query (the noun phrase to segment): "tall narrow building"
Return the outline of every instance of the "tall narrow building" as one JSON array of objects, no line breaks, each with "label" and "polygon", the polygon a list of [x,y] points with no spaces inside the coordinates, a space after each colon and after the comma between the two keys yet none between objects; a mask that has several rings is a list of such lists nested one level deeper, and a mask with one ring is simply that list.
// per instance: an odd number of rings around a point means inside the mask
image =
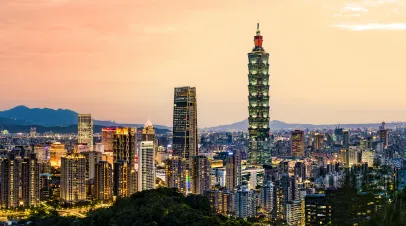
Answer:
[{"label": "tall narrow building", "polygon": [[174,93],[174,101],[173,124],[173,156],[179,156],[186,159],[187,163],[190,164],[191,158],[198,154],[198,141],[197,118],[197,112],[196,91],[196,87],[181,87],[175,88]]},{"label": "tall narrow building", "polygon": [[112,176],[113,178],[112,169],[112,165],[110,164],[106,161],[100,161],[96,164],[95,183],[95,197],[97,200],[106,201],[111,200],[113,196],[113,181]]},{"label": "tall narrow building", "polygon": [[22,172],[21,174],[22,178],[22,199],[24,207],[34,207],[39,206],[40,202],[40,179],[39,164],[35,154],[30,154],[25,158],[23,159],[21,168]]},{"label": "tall narrow building", "polygon": [[90,114],[79,114],[78,117],[78,143],[81,144],[87,144],[87,145],[89,148],[89,150],[93,151],[93,121]]},{"label": "tall narrow building", "polygon": [[16,158],[16,155],[10,154],[0,160],[0,171],[1,175],[0,180],[0,208],[15,208],[19,206],[19,166],[21,159]]},{"label": "tall narrow building", "polygon": [[155,188],[156,173],[155,170],[155,153],[154,142],[152,141],[142,141],[141,144],[138,159],[138,191],[153,189]]},{"label": "tall narrow building", "polygon": [[304,144],[305,142],[304,131],[298,130],[294,130],[296,131],[292,131],[291,136],[291,155],[294,157],[303,157],[304,155]]},{"label": "tall narrow building", "polygon": [[104,147],[104,152],[113,152],[114,134],[116,133],[116,129],[114,128],[102,128],[102,143]]},{"label": "tall narrow building", "polygon": [[168,187],[171,188],[175,188],[180,192],[186,195],[189,190],[190,186],[190,181],[189,170],[186,169],[186,161],[185,159],[178,156],[174,156],[171,158],[166,160],[166,165],[165,163],[166,171],[166,182]]},{"label": "tall narrow building", "polygon": [[211,165],[207,157],[203,156],[193,156],[191,163],[191,193],[196,194],[203,194],[211,189]]},{"label": "tall narrow building", "polygon": [[60,186],[61,190],[60,197],[63,202],[71,204],[76,203],[80,201],[86,200],[86,158],[82,155],[78,153],[73,153],[61,158],[61,175]]},{"label": "tall narrow building", "polygon": [[249,72],[248,77],[249,83],[248,88],[249,94],[248,98],[249,102],[248,111],[249,109],[249,116],[248,120],[249,124],[249,141],[248,164],[255,165],[266,164],[270,162],[269,131],[269,119],[270,121],[269,111],[269,53],[266,53],[262,45],[263,40],[259,28],[259,24],[257,24],[256,36],[254,38],[254,47],[248,55],[249,62],[248,66]]},{"label": "tall narrow building", "polygon": [[115,133],[113,135],[113,150],[114,162],[121,161],[125,161],[132,165],[135,163],[136,143],[136,133],[137,129],[135,128],[117,128]]},{"label": "tall narrow building", "polygon": [[236,150],[227,157],[226,162],[226,188],[232,191],[240,186],[242,181],[241,160],[241,154],[239,150]]}]

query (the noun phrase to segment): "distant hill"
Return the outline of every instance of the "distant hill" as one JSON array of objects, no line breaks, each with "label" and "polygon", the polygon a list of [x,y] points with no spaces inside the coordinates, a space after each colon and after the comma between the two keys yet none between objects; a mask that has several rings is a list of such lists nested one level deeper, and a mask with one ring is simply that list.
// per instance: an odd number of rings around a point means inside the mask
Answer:
[{"label": "distant hill", "polygon": [[[276,120],[272,120],[269,125],[271,130],[280,130],[287,129],[285,130],[302,129],[320,129],[324,128],[328,129],[332,129],[338,126],[342,128],[378,128],[382,124],[380,123],[356,124],[319,124],[321,125],[313,124],[301,124],[295,123],[291,124]],[[204,131],[244,131],[248,130],[248,119],[242,121],[234,123],[227,125],[223,125],[201,129]],[[386,124],[388,128],[394,127],[396,125],[400,126],[406,124],[405,122],[391,122]]]},{"label": "distant hill", "polygon": [[[47,127],[67,127],[71,125],[77,125],[78,113],[74,111],[67,109],[56,109],[58,110],[47,108],[29,108],[25,106],[21,105],[5,111],[0,111],[0,118],[4,118],[4,120],[0,119],[0,125],[12,125],[10,124],[19,125],[35,125]],[[144,124],[134,124],[124,123],[122,124],[111,121],[94,120],[94,125],[109,127],[125,126],[134,127],[142,127]],[[169,127],[161,125],[154,125],[155,128],[160,129],[170,129]],[[13,124],[11,120],[15,120]]]}]

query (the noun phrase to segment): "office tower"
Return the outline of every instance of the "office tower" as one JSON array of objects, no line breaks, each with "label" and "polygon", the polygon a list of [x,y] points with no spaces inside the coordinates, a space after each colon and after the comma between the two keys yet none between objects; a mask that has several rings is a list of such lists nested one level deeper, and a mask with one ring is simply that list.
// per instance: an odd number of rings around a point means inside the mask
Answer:
[{"label": "office tower", "polygon": [[359,149],[358,151],[357,147],[349,147],[349,154],[348,152],[349,160],[349,165],[351,165],[358,164],[359,162]]},{"label": "office tower", "polygon": [[212,183],[211,181],[212,186],[215,186],[226,187],[226,169],[224,167],[218,168],[213,168],[213,164],[212,167]]},{"label": "office tower", "polygon": [[174,89],[174,101],[173,124],[173,156],[179,156],[186,159],[188,165],[189,165],[193,156],[198,155],[198,141],[197,118],[197,110],[196,91],[196,87],[180,87]]},{"label": "office tower", "polygon": [[293,200],[293,195],[292,190],[293,192],[291,180],[288,174],[283,174],[280,179],[280,187],[282,191],[282,194],[281,203],[283,207],[284,212],[283,212],[285,217],[286,215],[286,205],[288,202],[289,201]]},{"label": "office tower", "polygon": [[60,167],[61,165],[61,158],[66,155],[67,152],[65,148],[65,145],[60,143],[61,142],[56,142],[52,144],[51,145],[49,150],[50,156],[50,163],[52,167]]},{"label": "office tower", "polygon": [[303,201],[297,200],[293,200],[295,201],[289,201],[287,204],[287,213],[286,217],[287,225],[292,226],[303,226],[304,224],[304,205]]},{"label": "office tower", "polygon": [[301,182],[306,180],[306,166],[304,162],[296,162],[294,168],[294,174],[295,178],[300,178],[300,180]]},{"label": "office tower", "polygon": [[105,161],[100,161],[96,164],[95,181],[95,197],[97,200],[106,201],[111,200],[113,196],[113,176],[112,165]]},{"label": "office tower", "polygon": [[123,160],[119,160],[114,162],[114,168],[113,166],[114,171],[113,176],[114,174],[113,181],[113,191],[115,196],[120,197],[126,197],[130,195],[129,188],[130,168],[128,162],[127,162]]},{"label": "office tower", "polygon": [[209,160],[204,156],[193,156],[190,167],[191,169],[191,193],[196,194],[204,194],[205,191],[209,191],[211,188],[211,166]]},{"label": "office tower", "polygon": [[90,114],[79,114],[78,117],[78,144],[86,144],[89,148],[90,151],[93,151],[93,121]]},{"label": "office tower", "polygon": [[305,140],[304,131],[298,130],[294,130],[296,131],[292,131],[291,136],[291,155],[294,157],[303,157],[304,155],[304,144]]},{"label": "office tower", "polygon": [[348,147],[349,145],[349,131],[347,130],[343,130],[342,134],[343,138],[343,145],[344,147]]},{"label": "office tower", "polygon": [[372,150],[366,150],[362,152],[361,157],[362,161],[360,162],[367,163],[369,167],[373,167],[374,163],[375,152]]},{"label": "office tower", "polygon": [[44,174],[40,174],[40,201],[46,201],[50,198],[51,192],[51,175],[47,173],[42,173]]},{"label": "office tower", "polygon": [[260,195],[260,204],[261,208],[265,210],[268,214],[269,213],[272,211],[273,203],[273,197],[274,191],[273,193],[274,186],[272,182],[271,181],[267,181],[265,185],[261,188]]},{"label": "office tower", "polygon": [[331,222],[332,214],[332,212],[331,205],[328,205],[327,202],[326,195],[324,194],[311,194],[305,196],[305,225],[308,226],[326,225]]},{"label": "office tower", "polygon": [[22,195],[23,207],[37,207],[40,203],[40,179],[39,164],[37,160],[36,156],[33,152],[23,159],[21,167],[21,175]]},{"label": "office tower", "polygon": [[104,152],[113,152],[114,140],[114,134],[116,133],[116,129],[114,128],[102,128],[102,143],[104,147]]},{"label": "office tower", "polygon": [[324,149],[324,135],[322,134],[316,134],[315,137],[315,150],[320,150]]},{"label": "office tower", "polygon": [[249,62],[248,66],[249,72],[248,76],[249,82],[248,88],[249,94],[248,98],[249,102],[248,111],[249,109],[249,119],[248,117],[249,125],[249,142],[248,163],[254,165],[266,164],[270,162],[269,133],[269,122],[270,118],[269,113],[269,55],[262,46],[263,40],[259,28],[259,24],[257,24],[256,36],[254,38],[254,42],[255,46],[248,55]]},{"label": "office tower", "polygon": [[244,186],[242,186],[235,194],[235,203],[234,207],[235,211],[235,217],[242,218],[255,217],[256,215],[256,195],[254,190],[249,190]]},{"label": "office tower", "polygon": [[86,180],[93,180],[95,176],[95,168],[97,163],[102,160],[102,153],[94,151],[88,151],[86,152],[80,152],[86,159]]},{"label": "office tower", "polygon": [[385,126],[385,122],[382,122],[382,124],[379,128],[379,138],[380,140],[383,144],[384,148],[388,148],[387,147],[389,143],[389,132],[386,128]]},{"label": "office tower", "polygon": [[282,199],[283,195],[281,187],[281,184],[279,180],[277,180],[274,182],[273,193],[273,202],[271,216],[273,221],[275,221],[283,219],[284,215],[283,214],[283,210]]},{"label": "office tower", "polygon": [[66,156],[62,157],[61,162],[61,173],[60,186],[61,190],[60,197],[63,202],[71,204],[81,201],[86,200],[86,158],[82,155],[78,153],[71,153]]},{"label": "office tower", "polygon": [[135,128],[117,128],[115,133],[113,135],[113,150],[114,162],[121,161],[125,161],[132,165],[135,163],[136,143],[136,135],[137,129]]},{"label": "office tower", "polygon": [[0,183],[0,208],[15,208],[19,206],[19,168],[20,160],[14,155],[10,154],[5,157],[1,159],[0,165],[1,169],[0,174],[1,172]]},{"label": "office tower", "polygon": [[349,150],[343,149],[341,151],[340,149],[339,156],[339,161],[341,161],[343,165],[348,166],[349,164]]},{"label": "office tower", "polygon": [[155,130],[151,121],[148,118],[148,120],[145,124],[142,130],[141,137],[141,141],[152,141],[154,145],[155,152],[157,152],[158,146],[158,139],[157,141]]},{"label": "office tower", "polygon": [[155,169],[155,150],[154,141],[142,141],[141,144],[138,159],[138,190],[141,191],[145,190],[154,189],[155,187],[156,174]]},{"label": "office tower", "polygon": [[232,191],[241,185],[242,176],[241,171],[241,160],[242,162],[241,154],[239,150],[236,150],[228,156],[226,160],[226,188]]},{"label": "office tower", "polygon": [[205,195],[208,199],[213,212],[227,216],[231,216],[234,215],[234,206],[235,204],[234,193],[227,190],[210,190],[205,193]]},{"label": "office tower", "polygon": [[186,159],[182,158],[179,156],[175,156],[170,159],[166,160],[166,165],[165,163],[166,171],[166,182],[168,187],[171,188],[175,188],[180,192],[185,194],[189,191],[190,187],[190,179],[189,172],[187,169]]}]

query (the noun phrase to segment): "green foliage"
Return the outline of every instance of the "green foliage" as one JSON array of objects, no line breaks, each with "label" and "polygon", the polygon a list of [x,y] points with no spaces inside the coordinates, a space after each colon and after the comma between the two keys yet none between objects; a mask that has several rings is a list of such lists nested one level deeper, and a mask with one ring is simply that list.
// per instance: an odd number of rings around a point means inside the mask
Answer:
[{"label": "green foliage", "polygon": [[212,215],[208,201],[205,197],[198,195],[190,195],[186,197],[182,194],[173,189],[165,188],[158,188],[158,189],[139,192],[128,198],[122,198],[117,200],[111,207],[98,209],[89,212],[87,217],[80,219],[69,217],[52,216],[41,218],[39,217],[30,219],[37,225],[55,225],[80,226],[84,225],[89,226],[119,226],[123,225],[130,226],[136,225],[157,226],[162,225],[175,226],[213,226],[217,225],[224,226],[231,226],[238,225],[249,226],[253,224],[241,219],[232,219],[222,216]]},{"label": "green foliage", "polygon": [[382,213],[372,219],[370,223],[371,226],[379,226],[383,225],[387,226],[391,225],[402,226],[406,226],[406,189],[403,189],[403,191],[397,194],[394,198],[393,202],[386,206],[385,210],[381,212]]}]

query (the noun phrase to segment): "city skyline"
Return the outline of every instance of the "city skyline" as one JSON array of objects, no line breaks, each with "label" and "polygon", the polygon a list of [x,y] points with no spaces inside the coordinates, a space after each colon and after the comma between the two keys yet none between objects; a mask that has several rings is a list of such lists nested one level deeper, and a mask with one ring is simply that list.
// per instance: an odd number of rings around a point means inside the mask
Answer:
[{"label": "city skyline", "polygon": [[[173,96],[173,87],[192,86],[197,87],[199,119],[198,124],[200,128],[237,122],[247,118],[247,71],[246,53],[252,49],[252,38],[256,23],[260,22],[265,47],[270,54],[270,92],[271,120],[320,124],[357,123],[388,121],[404,121],[403,116],[406,112],[402,81],[405,68],[402,64],[402,54],[406,48],[401,42],[406,35],[405,14],[406,5],[400,1],[333,1],[329,2],[301,0],[293,3],[287,2],[259,1],[262,7],[253,9],[248,2],[238,1],[225,1],[208,4],[177,1],[173,4],[152,1],[145,3],[124,0],[119,3],[108,1],[50,1],[31,2],[14,0],[0,2],[0,39],[5,44],[0,47],[0,74],[6,77],[0,95],[9,97],[0,100],[0,109],[4,110],[21,104],[31,107],[67,108],[83,113],[91,113],[96,119],[130,123],[142,123],[149,115],[155,124],[171,125]],[[126,98],[120,98],[125,93]]]}]

